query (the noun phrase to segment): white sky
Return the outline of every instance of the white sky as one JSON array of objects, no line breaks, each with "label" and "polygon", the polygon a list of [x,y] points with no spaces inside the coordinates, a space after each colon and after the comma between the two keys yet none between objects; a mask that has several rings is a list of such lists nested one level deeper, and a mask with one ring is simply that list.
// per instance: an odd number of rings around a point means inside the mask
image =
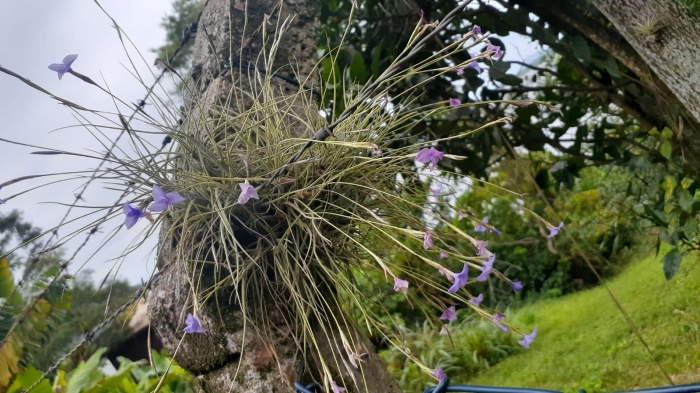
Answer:
[{"label": "white sky", "polygon": [[[80,54],[72,67],[104,86],[103,78],[115,94],[126,101],[134,102],[144,96],[145,88],[127,71],[132,69],[110,20],[92,0],[3,0],[0,4],[0,65],[26,77],[56,95],[89,108],[114,112],[114,104],[106,94],[67,73],[60,82],[56,74],[47,68],[50,63],[59,63],[68,54]],[[83,129],[73,128],[50,133],[55,129],[78,124],[71,110],[8,75],[0,73],[0,137],[27,143],[80,152],[104,149]],[[155,78],[150,74],[155,56],[150,50],[164,44],[165,32],[160,26],[161,18],[171,11],[170,0],[101,0],[101,4],[117,22],[142,53],[147,63],[135,56],[135,64],[149,85]],[[98,162],[64,156],[40,156],[28,154],[35,149],[0,143],[0,183],[19,176],[93,168]],[[17,208],[23,212],[26,220],[44,229],[57,225],[67,207],[39,203],[44,202],[72,203],[79,181],[38,190],[11,200],[0,208],[3,213]],[[135,228],[127,234],[124,230],[86,266],[95,271],[94,278],[100,282],[114,262],[105,262],[119,255],[137,233]],[[135,283],[154,269],[154,256],[147,253],[153,248],[154,239],[139,255],[127,258],[119,275]],[[111,205],[118,195],[104,188],[105,183],[95,182],[85,193],[86,205]],[[73,273],[98,247],[105,234],[122,222],[114,219],[107,224],[105,233],[94,237],[80,253],[70,269]],[[0,190],[0,198],[16,193],[31,185],[42,184],[44,180],[11,185]],[[81,234],[64,248],[69,256],[86,236]],[[152,143],[159,144],[163,136],[153,136]],[[71,231],[69,227],[58,232],[63,236]],[[143,220],[138,225],[145,228],[147,221]]]},{"label": "white sky", "polygon": [[[60,82],[56,74],[47,68],[50,63],[59,63],[67,54],[79,54],[72,68],[104,86],[103,78],[115,95],[128,102],[134,102],[143,97],[146,88],[129,72],[132,68],[110,20],[92,0],[3,0],[0,4],[0,65],[26,77],[54,94],[91,109],[114,112],[114,104],[106,94],[67,73]],[[60,105],[55,100],[0,72],[0,137],[21,142],[88,154],[93,150],[103,151],[102,146],[83,128],[55,129],[78,124],[71,110]],[[128,47],[137,68],[148,84],[154,80],[152,63],[156,56],[149,50],[164,44],[165,32],[160,26],[161,18],[171,11],[170,0],[101,0],[101,4],[127,34],[144,57],[143,62],[132,47]],[[29,155],[34,149],[1,143],[0,183],[21,176],[95,168],[97,161],[65,156]],[[75,193],[83,183],[76,181],[71,183],[61,183],[17,197],[0,206],[0,211],[22,210],[26,220],[44,229],[54,227],[65,214],[66,207],[42,202],[73,203]],[[94,278],[99,283],[114,265],[111,259],[119,256],[134,238],[150,224],[142,219],[130,232],[123,229],[84,266],[95,271]],[[154,249],[156,240],[154,236],[140,251],[127,258],[121,266],[118,276],[135,283],[148,276],[154,268]],[[69,271],[74,272],[97,250],[107,234],[123,222],[121,215],[103,227],[103,233],[94,237],[79,254]],[[84,195],[87,205],[102,206],[114,204],[118,192],[105,189],[105,184],[96,180]],[[509,47],[505,60],[523,60],[536,52],[536,48],[522,37],[512,36],[504,40]],[[0,199],[45,182],[47,178],[8,186],[0,191]],[[81,233],[63,248],[70,256],[87,235]],[[69,225],[58,232],[63,236],[87,223],[79,225]],[[149,140],[158,146],[163,136],[154,136]],[[84,209],[74,209],[73,218],[85,213]],[[128,141],[124,138],[121,147],[128,149]],[[153,105],[145,109],[155,116]],[[131,112],[121,108],[127,116]]]}]

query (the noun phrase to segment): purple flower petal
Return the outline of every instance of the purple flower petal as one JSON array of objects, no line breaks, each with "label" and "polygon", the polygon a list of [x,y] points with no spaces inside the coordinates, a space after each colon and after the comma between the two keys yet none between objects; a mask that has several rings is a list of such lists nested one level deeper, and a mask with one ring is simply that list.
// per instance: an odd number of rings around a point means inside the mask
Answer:
[{"label": "purple flower petal", "polygon": [[126,202],[123,206],[123,211],[125,215],[125,225],[127,230],[134,226],[139,219],[146,216],[146,214],[138,208]]},{"label": "purple flower petal", "polygon": [[455,306],[451,306],[445,310],[439,318],[439,320],[448,321],[452,321],[457,320],[457,318],[455,314],[456,312],[456,308]]},{"label": "purple flower petal", "polygon": [[484,298],[484,296],[483,294],[479,294],[478,296],[469,300],[469,303],[477,307],[480,305]]},{"label": "purple flower petal", "polygon": [[176,192],[170,192],[166,194],[164,190],[158,185],[154,183],[152,194],[154,202],[149,208],[149,210],[154,212],[158,212],[166,210],[169,206],[180,203],[186,201],[181,195]]},{"label": "purple flower petal", "polygon": [[449,255],[446,251],[442,250],[444,251],[441,251],[439,256],[441,260],[442,259],[446,259],[450,256]]},{"label": "purple flower petal", "polygon": [[63,64],[67,67],[71,67],[72,63],[77,59],[78,55],[79,54],[71,54],[64,57],[63,62]]},{"label": "purple flower petal", "polygon": [[489,245],[487,241],[477,241],[477,256],[489,256],[493,254],[488,250],[485,248]]},{"label": "purple flower petal", "polygon": [[238,199],[238,204],[243,204],[247,203],[251,199],[259,199],[258,193],[253,186],[247,183],[239,183],[239,187],[240,187],[242,191]]},{"label": "purple flower petal", "polygon": [[419,152],[415,158],[416,162],[422,163],[426,163],[430,162],[431,164],[430,170],[433,171],[437,163],[444,157],[444,153],[432,147],[428,148],[424,148]]},{"label": "purple flower petal", "polygon": [[[475,227],[474,231],[477,232],[482,233],[487,231],[488,229],[481,223],[475,221]],[[482,219],[483,223],[488,223],[488,216],[486,216]]]},{"label": "purple flower petal", "polygon": [[495,261],[495,254],[492,254],[488,261],[485,262],[483,267],[479,268],[480,269],[482,273],[474,280],[478,281],[486,281],[493,268],[493,265]]},{"label": "purple flower petal", "polygon": [[[476,72],[480,74],[482,71],[482,69],[479,64],[478,61],[475,60],[471,62],[465,67],[474,69]],[[470,53],[467,54],[473,59],[475,57]]]},{"label": "purple flower petal", "polygon": [[534,341],[534,339],[537,335],[537,327],[534,327],[533,331],[531,334],[527,335],[523,335],[523,340],[519,340],[518,343],[519,344],[524,347],[524,348],[529,349],[530,344]]},{"label": "purple flower petal", "polygon": [[166,194],[162,188],[158,185],[157,184],[153,184],[152,196],[154,201],[159,201],[167,198]]},{"label": "purple flower petal", "polygon": [[186,199],[176,192],[170,192],[166,194],[166,196],[170,205],[181,203],[185,201],[185,200]]},{"label": "purple flower petal", "polygon": [[496,46],[491,44],[488,44],[486,50],[490,50],[495,52],[494,53],[492,56],[492,59],[495,60],[499,60],[502,56],[503,55],[500,46]]},{"label": "purple flower petal", "polygon": [[53,63],[47,67],[51,70],[57,72],[60,81],[62,77],[65,73],[72,71],[71,66],[78,56],[76,53],[72,55],[68,55],[64,58],[62,63]]},{"label": "purple flower petal", "polygon": [[441,381],[448,376],[445,373],[442,368],[438,367],[434,369],[433,375],[439,380],[437,381]]},{"label": "purple flower petal", "polygon": [[550,234],[545,238],[550,239],[557,235],[563,227],[565,223],[561,222],[558,227],[548,226],[549,231],[550,229]]},{"label": "purple flower petal", "polygon": [[459,273],[452,273],[450,272],[454,279],[453,285],[448,289],[448,293],[454,293],[458,291],[462,287],[466,285],[468,281],[468,264],[464,263],[462,271]]},{"label": "purple flower petal", "polygon": [[482,33],[482,31],[479,25],[474,25],[472,30],[474,34],[479,35],[483,34]]},{"label": "purple flower petal", "polygon": [[426,231],[424,235],[424,241],[423,246],[426,250],[432,247],[433,247],[434,244],[433,243],[432,236],[430,231]]},{"label": "purple flower petal", "polygon": [[461,101],[460,100],[455,98],[451,98],[449,101],[449,105],[452,107],[455,107],[461,105]]},{"label": "purple flower petal", "polygon": [[[331,384],[332,389],[334,393],[343,393],[346,389],[343,387],[338,386],[335,381],[332,381]],[[421,11],[422,13],[422,10]]]},{"label": "purple flower petal", "polygon": [[500,329],[505,332],[509,332],[509,329],[501,323],[504,319],[505,315],[499,313],[492,316],[492,322]]},{"label": "purple flower petal", "polygon": [[191,313],[187,315],[186,322],[186,326],[184,330],[184,332],[189,334],[198,333],[205,333],[209,330],[208,329],[202,328],[197,320]]},{"label": "purple flower petal", "polygon": [[516,293],[522,289],[523,287],[522,283],[518,281],[514,282],[511,283],[513,284],[511,284],[515,293]]},{"label": "purple flower petal", "polygon": [[396,292],[402,291],[405,295],[407,292],[407,288],[408,290],[409,285],[408,281],[400,279],[401,278],[395,277],[394,278],[395,283],[394,288]]},{"label": "purple flower petal", "polygon": [[126,216],[125,219],[125,226],[127,229],[127,230],[131,228],[135,225],[139,218],[140,217],[134,216]]}]

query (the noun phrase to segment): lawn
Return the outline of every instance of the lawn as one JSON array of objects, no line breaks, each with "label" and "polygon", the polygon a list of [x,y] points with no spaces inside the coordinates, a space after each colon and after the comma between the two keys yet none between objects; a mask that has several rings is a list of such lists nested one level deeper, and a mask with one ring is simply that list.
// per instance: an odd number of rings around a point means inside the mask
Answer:
[{"label": "lawn", "polygon": [[[517,311],[517,318],[529,333],[532,326],[537,325],[540,332],[530,350],[511,357],[471,379],[469,384],[541,388],[574,392],[580,387],[592,392],[623,390],[669,385],[659,368],[632,332],[604,289],[600,287],[552,300],[541,301]],[[656,358],[676,384],[700,382],[700,267],[694,259],[686,258],[678,274],[670,281],[665,280],[659,259],[650,257],[631,264],[623,273],[608,283],[609,287],[632,318]]]}]

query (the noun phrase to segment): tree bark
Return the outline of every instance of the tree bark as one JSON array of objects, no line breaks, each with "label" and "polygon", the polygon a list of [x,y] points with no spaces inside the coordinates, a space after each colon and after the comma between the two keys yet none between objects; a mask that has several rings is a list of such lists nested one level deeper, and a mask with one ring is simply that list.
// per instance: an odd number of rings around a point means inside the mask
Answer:
[{"label": "tree bark", "polygon": [[657,1],[641,0],[592,0],[593,4],[603,13],[632,46],[658,77],[673,93],[697,122],[700,122],[700,53],[698,52],[700,39],[700,17],[694,14],[678,0],[661,0]]},{"label": "tree bark", "polygon": [[[244,325],[240,305],[234,303],[234,297],[224,289],[219,291],[215,304],[206,304],[200,317],[203,326],[210,330],[205,334],[188,334],[182,340],[185,317],[193,308],[186,261],[177,261],[177,237],[164,237],[168,225],[166,221],[162,232],[157,266],[163,275],[149,297],[149,313],[152,326],[165,347],[182,367],[197,375],[200,392],[293,392],[300,362],[304,362],[307,370],[301,378],[303,385],[314,381],[323,384],[318,365],[318,356],[323,357],[339,385],[347,388],[349,392],[378,392],[399,393],[400,389],[365,337],[352,333],[366,355],[356,370],[340,342],[326,336],[327,332],[317,329],[318,350],[301,350],[290,334],[291,326],[284,322],[289,319],[281,315],[268,315],[271,327],[256,331]],[[230,109],[235,111],[246,110],[260,85],[254,76],[256,68],[265,67],[259,62],[263,48],[263,23],[269,38],[289,15],[294,18],[281,40],[275,62],[266,72],[272,72],[284,78],[273,78],[273,87],[282,99],[298,93],[300,87],[292,81],[310,79],[305,88],[313,88],[319,25],[320,5],[314,0],[293,0],[285,2],[262,0],[246,3],[240,0],[207,0],[202,14],[194,47],[193,69],[189,86],[196,92],[185,99],[185,114],[204,109],[213,104],[229,103],[234,84],[249,92],[251,97],[239,97],[238,106]],[[293,132],[310,137],[314,133],[300,122]],[[307,113],[318,113],[318,108],[298,108]]]}]

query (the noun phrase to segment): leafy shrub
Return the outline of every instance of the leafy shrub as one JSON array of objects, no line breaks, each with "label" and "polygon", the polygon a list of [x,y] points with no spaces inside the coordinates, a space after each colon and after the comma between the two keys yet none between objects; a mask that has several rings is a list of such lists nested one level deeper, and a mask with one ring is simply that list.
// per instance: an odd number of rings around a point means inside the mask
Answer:
[{"label": "leafy shrub", "polygon": [[[490,323],[472,315],[467,316],[458,324],[453,324],[449,329],[450,335],[439,335],[440,329],[426,321],[422,326],[412,330],[404,327],[403,332],[405,349],[419,358],[422,363],[433,368],[438,367],[442,368],[454,383],[463,383],[480,371],[490,367],[522,349],[517,343],[517,337],[503,332]],[[417,364],[409,360],[408,356],[395,347],[379,353],[380,357],[387,363],[390,371],[397,379],[404,392],[419,392],[428,387],[436,384],[436,379],[419,368]]]},{"label": "leafy shrub", "polygon": [[[30,393],[72,392],[91,393],[150,393],[162,382],[159,392],[168,393],[189,393],[193,392],[191,385],[193,377],[163,354],[153,351],[152,356],[155,369],[144,361],[132,362],[119,357],[120,367],[114,375],[106,375],[100,368],[102,362],[101,358],[107,349],[103,348],[97,351],[86,361],[79,364],[77,368],[67,373],[60,369],[52,384],[46,379],[42,380]],[[7,392],[12,393],[29,388],[39,381],[43,374],[30,364],[24,373],[18,375]]]}]

